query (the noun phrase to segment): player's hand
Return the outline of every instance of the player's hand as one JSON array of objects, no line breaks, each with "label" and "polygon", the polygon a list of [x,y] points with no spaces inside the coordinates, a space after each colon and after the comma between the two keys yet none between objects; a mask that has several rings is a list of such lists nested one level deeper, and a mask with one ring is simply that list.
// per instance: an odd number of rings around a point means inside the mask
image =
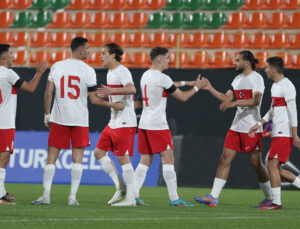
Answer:
[{"label": "player's hand", "polygon": [[206,84],[206,86],[201,89],[205,90],[208,90],[209,91],[212,87],[208,79],[204,77],[202,78],[205,80]]},{"label": "player's hand", "polygon": [[113,108],[118,111],[122,111],[125,107],[125,105],[121,102],[114,102],[112,106],[112,108]]},{"label": "player's hand", "polygon": [[226,101],[222,103],[221,104],[219,108],[221,111],[225,111],[230,108],[232,108],[236,106],[235,102],[231,102],[230,100],[230,102]]},{"label": "player's hand", "polygon": [[294,136],[296,137],[293,137],[293,144],[296,148],[300,149],[300,140],[298,136]]},{"label": "player's hand", "polygon": [[50,114],[45,114],[44,117],[44,123],[46,128],[50,129],[51,125],[50,118]]},{"label": "player's hand", "polygon": [[108,96],[108,95],[104,93],[100,90],[98,92],[99,87],[96,92],[96,94],[99,98],[104,99],[102,98],[107,98]]},{"label": "player's hand", "polygon": [[187,86],[195,86],[196,85],[196,81],[185,81]]},{"label": "player's hand", "polygon": [[47,70],[48,66],[48,65],[47,61],[44,60],[39,63],[40,64],[37,63],[36,69],[37,73],[42,74]]},{"label": "player's hand", "polygon": [[109,87],[105,85],[101,85],[101,88],[98,88],[97,91],[99,94],[105,97],[108,97],[106,96],[110,95],[114,93],[113,91],[113,88]]},{"label": "player's hand", "polygon": [[202,79],[200,74],[199,74],[196,80],[196,84],[195,85],[198,89],[202,89],[203,88],[207,85],[207,81],[202,76]]},{"label": "player's hand", "polygon": [[254,138],[255,134],[259,128],[259,127],[257,124],[251,128],[248,133],[249,137]]}]

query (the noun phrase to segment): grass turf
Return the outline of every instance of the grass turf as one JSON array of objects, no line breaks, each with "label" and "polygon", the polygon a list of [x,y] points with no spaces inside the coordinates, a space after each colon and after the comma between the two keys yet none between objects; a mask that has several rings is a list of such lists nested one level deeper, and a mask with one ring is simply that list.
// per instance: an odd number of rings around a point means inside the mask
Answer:
[{"label": "grass turf", "polygon": [[[299,214],[300,210],[299,203],[300,205],[299,191],[282,191],[283,210],[271,211],[262,211],[252,207],[262,201],[262,194],[260,190],[224,189],[221,195],[219,206],[214,208],[195,203],[195,207],[188,208],[182,207],[169,207],[167,191],[165,187],[144,187],[141,191],[141,196],[144,201],[150,204],[150,206],[124,207],[112,207],[107,205],[107,201],[111,198],[114,193],[114,187],[110,186],[90,186],[84,185],[80,186],[77,198],[81,206],[71,207],[67,207],[67,201],[70,185],[53,185],[51,202],[51,206],[34,206],[30,205],[31,201],[37,199],[42,192],[42,185],[32,184],[6,184],[6,189],[16,195],[17,206],[0,205],[0,228],[65,228],[78,228],[82,229],[89,228],[104,228],[108,229],[115,228],[123,229],[154,228],[178,228],[182,229],[197,228],[236,228],[282,228],[286,229],[299,228],[300,222]],[[196,188],[179,188],[178,190],[180,197],[189,202],[194,203],[191,197],[204,193],[208,193],[210,189]]]}]

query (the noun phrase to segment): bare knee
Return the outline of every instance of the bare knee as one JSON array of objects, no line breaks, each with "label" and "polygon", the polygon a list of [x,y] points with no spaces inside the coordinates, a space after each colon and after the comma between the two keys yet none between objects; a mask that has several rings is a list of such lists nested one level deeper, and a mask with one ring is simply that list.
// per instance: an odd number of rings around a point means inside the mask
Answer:
[{"label": "bare knee", "polygon": [[96,148],[94,152],[94,156],[95,156],[97,160],[98,158],[98,160],[104,157],[105,155],[106,157],[106,151]]},{"label": "bare knee", "polygon": [[175,162],[173,151],[174,150],[168,150],[161,153],[161,158],[162,164],[174,164]]}]

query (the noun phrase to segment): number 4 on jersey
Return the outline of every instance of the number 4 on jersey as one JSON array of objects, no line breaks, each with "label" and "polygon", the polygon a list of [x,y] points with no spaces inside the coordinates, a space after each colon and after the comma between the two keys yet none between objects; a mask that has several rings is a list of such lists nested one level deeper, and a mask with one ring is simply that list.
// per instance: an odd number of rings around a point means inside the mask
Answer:
[{"label": "number 4 on jersey", "polygon": [[[75,90],[75,94],[73,94],[70,92],[67,93],[68,97],[71,99],[77,99],[80,95],[80,89],[78,85],[75,85],[73,81],[76,81],[80,83],[80,78],[78,76],[74,76],[70,75],[68,78],[68,88],[74,89]],[[60,88],[61,96],[59,97],[64,98],[65,96],[65,86],[64,84],[65,76],[63,76],[60,81]]]}]

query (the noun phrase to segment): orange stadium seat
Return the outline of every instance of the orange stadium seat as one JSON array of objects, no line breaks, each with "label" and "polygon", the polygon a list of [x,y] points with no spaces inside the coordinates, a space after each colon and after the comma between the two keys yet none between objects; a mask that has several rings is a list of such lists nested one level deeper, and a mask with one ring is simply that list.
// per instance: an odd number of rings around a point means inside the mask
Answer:
[{"label": "orange stadium seat", "polygon": [[136,52],[131,55],[131,61],[128,67],[133,68],[147,68],[151,66],[151,62],[149,54],[144,52]]},{"label": "orange stadium seat", "polygon": [[109,0],[105,7],[106,10],[123,10],[121,9],[126,8],[127,3],[126,0]]},{"label": "orange stadium seat", "polygon": [[57,62],[63,60],[70,58],[71,56],[69,51],[63,50],[64,51],[59,51],[52,53],[52,56],[50,62],[49,60],[50,65],[52,65]]},{"label": "orange stadium seat", "polygon": [[146,0],[127,0],[127,4],[124,9],[127,10],[138,10],[142,8],[143,8],[146,3]]},{"label": "orange stadium seat", "polygon": [[111,42],[119,44],[122,47],[127,47],[129,42],[129,37],[128,33],[120,32],[122,33],[117,32],[117,33],[112,34],[110,38],[111,40]]},{"label": "orange stadium seat", "polygon": [[269,41],[268,48],[271,49],[278,49],[287,48],[289,44],[289,35],[284,32],[280,32],[280,33],[273,34],[269,36]]},{"label": "orange stadium seat", "polygon": [[243,28],[250,29],[255,29],[262,28],[266,27],[266,23],[267,19],[266,14],[263,12],[254,12],[248,16],[247,22],[245,26],[243,26]]},{"label": "orange stadium seat", "polygon": [[83,28],[87,25],[88,25],[90,21],[90,17],[88,12],[78,12],[74,14],[71,19],[71,23],[67,26],[65,27],[72,28]]},{"label": "orange stadium seat", "polygon": [[11,32],[0,32],[0,39],[1,43],[11,44],[13,40],[13,33]]},{"label": "orange stadium seat", "polygon": [[214,54],[209,61],[209,64],[211,68],[233,68],[233,67],[230,55],[229,54],[227,51],[218,51],[214,53]]},{"label": "orange stadium seat", "polygon": [[211,34],[208,36],[207,43],[203,46],[206,48],[214,49],[219,48],[223,48],[228,46],[228,35],[226,33],[222,32],[218,32],[216,33]]},{"label": "orange stadium seat", "polygon": [[13,65],[17,66],[21,66],[26,64],[27,56],[27,52],[25,51],[19,51],[15,53],[14,56]]},{"label": "orange stadium seat", "polygon": [[207,51],[198,51],[191,55],[190,60],[188,64],[183,64],[182,67],[185,68],[209,68],[209,56]]},{"label": "orange stadium seat", "polygon": [[300,27],[300,12],[295,12],[289,17],[288,22],[288,28],[291,29],[299,29]]},{"label": "orange stadium seat", "polygon": [[148,21],[148,17],[147,13],[143,12],[137,12],[130,16],[128,20],[128,23],[123,26],[123,28],[137,29],[143,27],[143,26],[147,25]]},{"label": "orange stadium seat", "polygon": [[283,12],[275,12],[269,16],[267,20],[266,27],[268,29],[275,29],[286,28],[287,26],[287,18],[285,13]]},{"label": "orange stadium seat", "polygon": [[128,47],[146,47],[148,45],[149,41],[149,37],[147,33],[132,33],[131,35],[130,33]]},{"label": "orange stadium seat", "polygon": [[264,0],[245,0],[245,4],[239,9],[242,10],[257,10],[261,9],[264,5]]},{"label": "orange stadium seat", "polygon": [[183,38],[183,34],[181,37],[181,46],[187,48],[200,48],[205,46],[207,42],[208,38],[206,33],[196,33],[194,34],[189,34],[188,37],[187,41],[184,42],[186,43],[182,43]]},{"label": "orange stadium seat", "polygon": [[79,32],[74,34],[71,36],[72,39],[76,37],[83,37],[89,40],[89,42],[91,38],[89,37],[91,37],[90,34],[91,33],[83,32]]},{"label": "orange stadium seat", "polygon": [[86,8],[84,7],[88,4],[88,0],[70,0],[70,5],[64,8],[64,9],[69,10],[80,10],[84,8]]},{"label": "orange stadium seat", "polygon": [[300,69],[300,53],[297,54],[292,56],[292,68],[296,69]]},{"label": "orange stadium seat", "polygon": [[30,56],[30,66],[36,66],[36,64],[42,62],[40,61],[46,60],[47,62],[51,62],[51,53],[47,51],[36,51],[38,52],[31,53]]},{"label": "orange stadium seat", "polygon": [[98,12],[96,13],[91,17],[90,24],[89,24],[84,27],[89,28],[103,28],[108,24],[109,20],[109,16],[107,12]]},{"label": "orange stadium seat", "polygon": [[50,24],[45,27],[52,28],[61,28],[68,27],[70,26],[71,20],[70,13],[68,12],[57,12],[52,18],[52,20]]},{"label": "orange stadium seat", "polygon": [[84,9],[91,10],[96,10],[105,9],[107,7],[108,1],[109,0],[88,0],[88,4],[87,2],[86,6],[84,6]]},{"label": "orange stadium seat", "polygon": [[56,32],[58,33],[53,33],[52,36],[52,40],[51,38],[52,42],[48,45],[51,47],[69,47],[69,45],[70,47],[71,37],[70,33],[64,32]]},{"label": "orange stadium seat", "polygon": [[228,40],[228,48],[245,48],[247,46],[248,42],[248,36],[247,32],[243,31],[238,31],[233,34],[229,35]]},{"label": "orange stadium seat", "polygon": [[26,32],[19,32],[15,34],[13,40],[13,46],[26,46],[27,44],[28,37],[28,33]]},{"label": "orange stadium seat", "polygon": [[265,68],[266,63],[268,58],[270,57],[270,53],[266,51],[259,51],[261,52],[256,52],[254,56],[258,59],[259,63],[257,64],[256,65],[257,68]]},{"label": "orange stadium seat", "polygon": [[46,46],[46,47],[50,45],[51,41],[51,34],[47,32],[37,32],[31,35],[31,42],[30,46],[33,47],[42,47]]},{"label": "orange stadium seat", "polygon": [[0,9],[6,9],[10,8],[12,4],[12,0],[1,0],[0,3]]},{"label": "orange stadium seat", "polygon": [[289,38],[290,38],[290,40],[289,44],[287,48],[290,49],[300,49],[300,33],[296,34],[291,34]]},{"label": "orange stadium seat", "polygon": [[262,31],[261,31],[256,32],[256,33],[249,36],[247,48],[254,49],[258,49],[267,48],[268,46],[269,39],[269,35],[266,33]]},{"label": "orange stadium seat", "polygon": [[300,8],[300,0],[285,0],[285,4],[284,9],[287,10],[296,10]]},{"label": "orange stadium seat", "polygon": [[98,33],[94,34],[91,38],[91,42],[89,42],[90,46],[95,47],[101,47],[105,44],[110,42],[110,37],[108,33]]},{"label": "orange stadium seat", "polygon": [[246,25],[247,18],[245,13],[243,12],[238,12],[231,14],[227,19],[227,24],[221,27],[224,29],[237,29]]},{"label": "orange stadium seat", "polygon": [[119,28],[126,27],[128,23],[128,14],[125,12],[117,12],[119,13],[112,14],[108,22],[109,23],[105,25],[105,28],[111,29],[115,29]]},{"label": "orange stadium seat", "polygon": [[126,52],[122,55],[121,59],[122,58],[120,63],[125,66],[127,67],[130,66],[131,62],[131,58],[128,52]]},{"label": "orange stadium seat", "polygon": [[142,9],[149,10],[157,10],[165,6],[166,4],[166,0],[146,0],[146,2],[142,8]]},{"label": "orange stadium seat", "polygon": [[23,9],[27,8],[32,5],[32,0],[12,0],[12,5],[11,3],[10,9]]},{"label": "orange stadium seat", "polygon": [[150,34],[149,37],[149,42],[150,43],[146,44],[146,47],[150,47],[163,46],[167,43],[168,34],[166,33],[153,33],[155,34]]},{"label": "orange stadium seat", "polygon": [[4,28],[12,24],[14,19],[13,13],[11,12],[0,12],[0,28]]},{"label": "orange stadium seat", "polygon": [[179,54],[173,52],[173,53],[170,54],[169,59],[169,68],[176,68],[177,66],[177,55],[179,55],[179,64],[178,62],[179,66],[177,67],[185,66],[190,63],[189,57],[188,53],[184,52],[180,52]]},{"label": "orange stadium seat", "polygon": [[177,34],[171,33],[173,34],[169,34],[167,38],[167,44],[166,42],[165,47],[169,48],[173,48],[177,47]]},{"label": "orange stadium seat", "polygon": [[292,58],[291,54],[290,54],[287,52],[279,52],[275,54],[277,55],[275,56],[277,56],[281,57],[284,63],[284,67],[287,68],[292,68]]},{"label": "orange stadium seat", "polygon": [[267,10],[283,9],[285,6],[285,1],[283,0],[264,0],[264,6],[263,4],[262,9]]}]

